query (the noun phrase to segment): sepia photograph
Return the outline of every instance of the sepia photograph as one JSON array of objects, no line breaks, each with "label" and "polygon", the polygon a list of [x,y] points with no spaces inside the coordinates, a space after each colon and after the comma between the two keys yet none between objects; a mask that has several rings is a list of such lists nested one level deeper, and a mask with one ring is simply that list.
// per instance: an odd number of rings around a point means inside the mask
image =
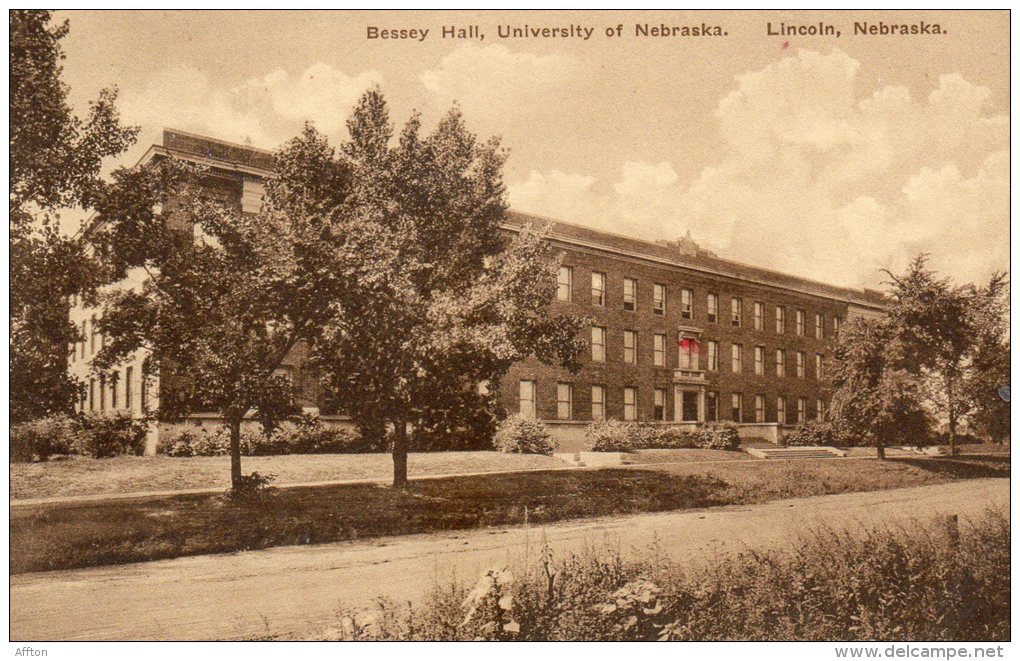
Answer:
[{"label": "sepia photograph", "polygon": [[[741,640],[745,656],[785,642],[783,658],[1005,658],[1011,643],[1010,409],[1010,10],[187,10],[140,9],[9,9],[9,652],[13,657],[79,654],[68,642],[157,641],[166,645],[103,647],[104,654],[213,654],[176,643],[220,640],[216,655],[241,653],[237,642],[317,641],[297,654],[374,654],[352,642],[713,642],[661,651],[706,658]],[[281,648],[259,645],[243,653],[276,658]]]}]

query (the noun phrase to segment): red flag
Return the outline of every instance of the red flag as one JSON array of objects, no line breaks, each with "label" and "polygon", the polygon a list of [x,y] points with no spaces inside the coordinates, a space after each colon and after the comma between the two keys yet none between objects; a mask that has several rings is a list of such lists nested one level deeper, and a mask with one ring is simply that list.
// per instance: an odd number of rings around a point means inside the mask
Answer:
[{"label": "red flag", "polygon": [[682,338],[679,344],[681,351],[685,353],[696,354],[700,354],[700,343],[695,338]]}]

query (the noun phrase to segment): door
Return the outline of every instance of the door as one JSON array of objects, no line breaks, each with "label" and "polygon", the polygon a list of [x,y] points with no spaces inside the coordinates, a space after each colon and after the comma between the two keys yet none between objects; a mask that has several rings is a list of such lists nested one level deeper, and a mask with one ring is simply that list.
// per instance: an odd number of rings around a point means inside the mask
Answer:
[{"label": "door", "polygon": [[682,421],[687,422],[698,422],[698,392],[694,391],[684,390],[682,393]]}]

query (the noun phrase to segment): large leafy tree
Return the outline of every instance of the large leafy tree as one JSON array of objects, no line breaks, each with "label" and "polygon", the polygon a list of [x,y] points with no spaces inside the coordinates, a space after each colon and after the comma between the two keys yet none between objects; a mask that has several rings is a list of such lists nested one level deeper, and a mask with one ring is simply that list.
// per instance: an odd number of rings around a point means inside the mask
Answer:
[{"label": "large leafy tree", "polygon": [[85,211],[91,208],[103,160],[121,153],[135,139],[136,129],[121,127],[115,105],[116,91],[106,88],[90,106],[85,120],[76,116],[67,102],[68,87],[61,81],[63,53],[59,42],[68,32],[68,23],[53,25],[50,11],[14,10],[9,13],[10,131],[10,345],[11,418],[16,421],[70,409],[78,386],[68,377],[66,361],[68,345],[79,338],[68,320],[66,298],[73,293],[91,295],[109,273],[90,257],[81,242],[61,233],[58,212],[72,208]]},{"label": "large leafy tree", "polygon": [[[371,248],[356,256],[343,255],[357,274],[356,294],[349,298],[351,305],[338,304],[311,347],[326,388],[356,420],[385,421],[393,427],[394,486],[407,484],[408,426],[436,421],[438,411],[484,409],[491,401],[477,387],[480,382],[495,384],[514,362],[533,354],[545,362],[574,367],[582,346],[576,337],[583,319],[550,315],[547,308],[554,295],[558,260],[540,234],[526,228],[510,241],[499,228],[507,206],[501,170],[506,156],[495,139],[480,143],[466,128],[459,110],[452,109],[431,133],[423,136],[418,116],[411,117],[396,139],[383,96],[375,89],[364,95],[347,123],[351,138],[340,146],[335,161],[351,173],[352,189],[340,192],[322,189],[321,207],[335,210],[345,233]],[[325,151],[325,139],[309,133],[317,154]]]},{"label": "large leafy tree", "polygon": [[964,396],[970,419],[977,431],[999,442],[1010,435],[1010,407],[1008,393],[1003,396],[1004,388],[1010,385],[1010,359],[1008,282],[1003,274],[994,274],[987,285],[974,290],[975,303],[972,307],[974,334],[974,341],[971,353],[969,369],[964,380]]}]

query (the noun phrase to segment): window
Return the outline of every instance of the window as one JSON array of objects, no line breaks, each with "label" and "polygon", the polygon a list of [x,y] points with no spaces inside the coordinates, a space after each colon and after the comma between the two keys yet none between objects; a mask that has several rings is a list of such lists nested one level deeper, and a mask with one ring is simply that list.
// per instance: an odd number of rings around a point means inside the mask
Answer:
[{"label": "window", "polygon": [[88,320],[82,320],[82,336],[80,352],[80,356],[83,360],[85,358],[86,344],[88,336]]},{"label": "window", "polygon": [[99,399],[100,403],[99,408],[101,412],[105,412],[106,404],[106,379],[105,375],[100,376],[99,385]]},{"label": "window", "polygon": [[718,342],[710,339],[707,344],[707,363],[708,361],[707,369],[711,371],[718,371]]},{"label": "window", "polygon": [[119,398],[118,397],[118,375],[115,371],[111,376],[111,383],[110,387],[111,397],[111,410],[116,410],[118,407]]},{"label": "window", "polygon": [[777,349],[776,352],[776,375],[780,377],[785,376],[785,350]]},{"label": "window", "polygon": [[742,304],[741,299],[735,297],[731,299],[731,325],[738,328],[741,324],[742,312]]},{"label": "window", "polygon": [[775,315],[776,327],[775,329],[777,334],[784,334],[786,322],[785,307],[781,306],[777,306]]},{"label": "window", "polygon": [[713,323],[717,322],[718,314],[719,298],[718,294],[710,293],[707,298],[707,317],[708,321]]},{"label": "window", "polygon": [[797,401],[797,423],[800,424],[805,421],[806,403],[806,398],[800,396]]},{"label": "window", "polygon": [[824,339],[824,316],[820,313],[815,313],[815,338],[819,340]]},{"label": "window", "polygon": [[572,419],[573,413],[573,386],[569,383],[557,383],[557,418],[561,420],[568,420]]},{"label": "window", "polygon": [[816,402],[816,417],[819,422],[824,422],[826,414],[826,405],[823,399],[818,399]]},{"label": "window", "polygon": [[601,420],[605,418],[605,387],[600,385],[593,385],[591,389],[591,405],[592,409],[591,414],[593,420]]},{"label": "window", "polygon": [[536,382],[531,380],[521,380],[519,384],[519,412],[522,417],[532,419],[536,418],[536,402],[535,398],[536,392]]},{"label": "window", "polygon": [[595,362],[605,362],[606,357],[605,348],[605,327],[592,326],[591,332],[592,334],[592,360]]},{"label": "window", "polygon": [[572,268],[568,266],[560,266],[558,271],[557,288],[557,299],[560,301],[569,302],[572,298]]},{"label": "window", "polygon": [[823,354],[816,354],[815,366],[815,370],[816,378],[820,379],[824,378],[824,373]]},{"label": "window", "polygon": [[653,334],[653,365],[663,367],[666,365],[665,349],[666,341],[666,335],[662,334]]},{"label": "window", "polygon": [[741,359],[742,345],[738,344],[731,344],[731,364],[732,372],[737,373],[741,372],[742,363]]},{"label": "window", "polygon": [[692,319],[693,315],[693,291],[690,289],[681,289],[681,317],[684,319]]},{"label": "window", "polygon": [[838,317],[833,317],[833,327],[834,333],[838,333],[840,329],[840,318]]},{"label": "window", "polygon": [[679,366],[681,369],[694,370],[699,368],[699,362],[698,357],[700,349],[697,338],[687,337],[681,336],[679,342]]},{"label": "window", "polygon": [[630,364],[637,364],[637,353],[636,349],[637,343],[637,335],[636,331],[624,330],[624,362]]},{"label": "window", "polygon": [[806,314],[804,310],[798,309],[795,314],[795,320],[796,336],[804,336],[805,332],[805,318]]},{"label": "window", "polygon": [[765,370],[765,348],[762,346],[756,346],[754,350],[754,369],[756,375],[763,375]]},{"label": "window", "polygon": [[143,369],[140,376],[140,408],[142,413],[146,414],[148,410],[148,393],[147,386],[148,386],[144,368]]},{"label": "window", "polygon": [[787,423],[786,416],[786,400],[785,396],[777,396],[777,423],[782,425]]},{"label": "window", "polygon": [[718,393],[713,391],[705,393],[705,405],[706,409],[705,411],[706,421],[713,422],[718,421]]},{"label": "window", "polygon": [[93,315],[91,318],[91,327],[92,333],[90,337],[90,354],[94,355],[96,351],[96,317]]},{"label": "window", "polygon": [[606,277],[604,273],[593,272],[591,278],[591,290],[592,304],[598,306],[605,306],[606,302],[605,281]]},{"label": "window", "polygon": [[799,378],[804,378],[805,374],[805,355],[803,351],[797,351],[796,354],[796,376]]},{"label": "window", "polygon": [[666,300],[666,289],[664,285],[658,284],[653,284],[653,313],[661,316],[665,314]]},{"label": "window", "polygon": [[754,330],[763,330],[764,326],[764,313],[765,307],[764,303],[759,301],[754,303]]},{"label": "window", "polygon": [[624,289],[623,306],[625,310],[632,311],[636,311],[637,291],[637,280],[630,278],[624,278]]},{"label": "window", "polygon": [[656,388],[654,391],[654,419],[658,421],[665,421],[666,417],[665,401],[666,395],[666,390],[661,388]]},{"label": "window", "polygon": [[89,402],[89,410],[95,411],[96,407],[95,385],[96,387],[95,379],[90,379],[89,386],[89,392],[88,396]]},{"label": "window", "polygon": [[741,422],[742,397],[740,393],[733,393],[731,397],[731,420],[735,422]]},{"label": "window", "polygon": [[755,395],[755,422],[761,423],[765,421],[765,400],[764,395]]},{"label": "window", "polygon": [[632,421],[637,420],[637,387],[624,387],[624,409],[623,416],[625,421]]}]

